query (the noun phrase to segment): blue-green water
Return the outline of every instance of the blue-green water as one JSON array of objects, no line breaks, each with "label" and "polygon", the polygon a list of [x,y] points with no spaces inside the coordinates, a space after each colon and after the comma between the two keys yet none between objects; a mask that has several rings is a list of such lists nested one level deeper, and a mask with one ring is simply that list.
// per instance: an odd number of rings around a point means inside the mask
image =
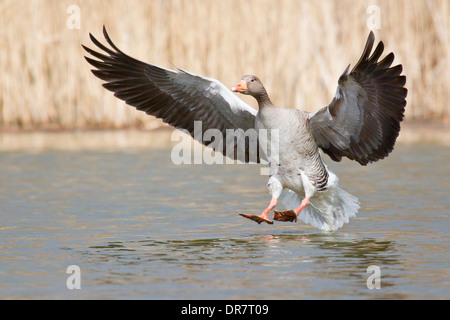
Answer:
[{"label": "blue-green water", "polygon": [[[304,224],[278,223],[261,226],[240,217],[236,213],[261,213],[270,199],[266,187],[267,177],[259,175],[259,167],[255,165],[173,165],[170,160],[170,149],[124,149],[116,152],[58,151],[24,152],[0,152],[0,298],[51,299],[351,299],[450,299],[449,221],[450,201],[449,165],[450,149],[438,146],[399,145],[391,156],[376,164],[364,168],[348,160],[338,164],[326,159],[331,168],[340,178],[340,185],[360,199],[362,207],[357,217],[334,234],[323,234]],[[65,282],[71,274],[65,272],[70,265],[80,266],[81,289],[69,290]],[[369,290],[366,282],[371,273],[365,272],[371,264],[379,267],[381,288]]]}]

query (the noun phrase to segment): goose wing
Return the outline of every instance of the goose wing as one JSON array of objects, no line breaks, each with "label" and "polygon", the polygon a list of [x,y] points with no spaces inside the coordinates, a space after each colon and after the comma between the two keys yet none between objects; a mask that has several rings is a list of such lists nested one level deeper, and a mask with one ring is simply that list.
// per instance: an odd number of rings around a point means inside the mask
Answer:
[{"label": "goose wing", "polygon": [[336,93],[329,105],[309,115],[311,129],[318,146],[335,161],[340,161],[343,156],[356,161],[363,165],[374,162],[387,156],[393,149],[400,130],[400,123],[403,119],[406,103],[407,90],[404,86],[406,82],[406,76],[401,76],[402,65],[391,67],[395,55],[391,52],[382,60],[378,61],[385,48],[381,41],[371,55],[375,38],[373,32],[370,32],[364,51],[360,59],[349,74],[349,65],[339,79]]},{"label": "goose wing", "polygon": [[[116,97],[126,102],[127,104],[158,118],[178,129],[188,132],[193,138],[233,159],[245,162],[260,162],[258,144],[254,140],[254,136],[247,134],[247,129],[255,129],[255,118],[257,111],[242,101],[225,86],[217,80],[194,74],[181,69],[175,71],[136,60],[119,50],[110,38],[104,26],[103,31],[105,39],[111,48],[106,47],[90,34],[91,39],[99,51],[83,46],[86,51],[96,59],[85,57],[88,62],[94,67],[93,74],[105,82],[102,86],[113,92]],[[197,121],[201,123],[201,135],[194,129]],[[206,135],[204,134],[210,129],[217,130]],[[202,138],[206,136],[211,137],[210,141]]]}]

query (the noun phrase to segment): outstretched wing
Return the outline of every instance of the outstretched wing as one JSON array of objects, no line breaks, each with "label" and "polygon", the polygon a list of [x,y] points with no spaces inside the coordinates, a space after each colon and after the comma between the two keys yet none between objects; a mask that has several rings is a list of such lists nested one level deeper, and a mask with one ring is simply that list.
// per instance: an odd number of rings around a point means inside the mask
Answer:
[{"label": "outstretched wing", "polygon": [[315,139],[318,146],[335,161],[340,161],[343,156],[356,161],[363,165],[382,159],[392,151],[400,130],[400,123],[403,119],[406,103],[407,90],[404,86],[406,82],[406,77],[400,75],[402,71],[402,65],[391,67],[394,57],[393,53],[388,54],[384,59],[378,61],[385,47],[381,41],[371,55],[375,38],[373,32],[370,32],[363,54],[358,62],[349,74],[349,65],[338,81],[338,86],[335,96],[329,105],[310,115],[310,126]]},{"label": "outstretched wing", "polygon": [[[85,57],[88,62],[97,69],[91,71],[99,78],[106,81],[103,86],[114,93],[117,98],[124,100],[127,104],[158,118],[178,129],[187,130],[191,136],[217,151],[235,160],[246,162],[259,162],[259,147],[245,131],[255,128],[255,118],[257,111],[242,101],[219,81],[198,75],[179,69],[175,71],[142,62],[127,55],[117,48],[111,40],[104,26],[103,33],[105,38],[111,48],[106,47],[90,34],[91,41],[102,51],[98,52],[84,46],[82,47],[96,59]],[[201,122],[201,130],[199,135],[199,126],[196,130],[193,122]],[[202,139],[209,128],[217,131],[209,131],[207,135],[211,140]]]}]

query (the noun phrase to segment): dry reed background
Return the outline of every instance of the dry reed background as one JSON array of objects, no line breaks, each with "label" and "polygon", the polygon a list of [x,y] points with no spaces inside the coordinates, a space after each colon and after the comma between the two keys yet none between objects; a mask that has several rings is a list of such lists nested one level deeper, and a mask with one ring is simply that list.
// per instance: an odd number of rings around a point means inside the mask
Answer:
[{"label": "dry reed background", "polygon": [[[450,120],[448,85],[450,81],[449,68],[449,31],[450,1],[402,0],[393,1],[315,0],[308,1],[236,0],[82,0],[0,0],[0,65],[1,71],[0,94],[0,129],[13,129],[159,127],[160,122],[123,104],[100,86],[101,82],[90,73],[90,67],[84,59],[81,43],[90,45],[89,32],[100,38],[102,25],[106,25],[112,38],[123,51],[142,60],[170,68],[169,60],[184,69],[218,79],[231,88],[243,74],[257,74],[262,79],[275,103],[284,106],[293,106],[312,111],[327,104],[334,94],[338,78],[349,62],[355,63],[361,53],[369,31],[366,22],[370,15],[367,11],[368,6],[374,4],[380,7],[381,29],[375,31],[377,38],[385,42],[387,50],[396,52],[396,63],[402,63],[407,77],[408,97],[407,118],[411,120]],[[72,4],[80,8],[80,29],[71,30],[65,25],[70,15],[67,10]],[[245,100],[254,105],[253,100]]]}]

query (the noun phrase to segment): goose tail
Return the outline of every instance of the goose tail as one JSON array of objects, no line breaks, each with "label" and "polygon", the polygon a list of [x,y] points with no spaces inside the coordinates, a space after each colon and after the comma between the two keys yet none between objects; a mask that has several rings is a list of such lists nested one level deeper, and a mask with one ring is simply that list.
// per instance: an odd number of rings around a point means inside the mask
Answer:
[{"label": "goose tail", "polygon": [[[310,200],[310,204],[300,213],[299,217],[305,224],[309,224],[318,229],[324,232],[333,232],[339,229],[346,223],[348,223],[350,218],[355,217],[360,207],[358,199],[354,196],[337,186],[328,189],[325,191],[316,193]],[[299,207],[300,206],[302,198],[296,193],[290,190],[285,189],[281,194],[280,199],[289,211]]]}]

